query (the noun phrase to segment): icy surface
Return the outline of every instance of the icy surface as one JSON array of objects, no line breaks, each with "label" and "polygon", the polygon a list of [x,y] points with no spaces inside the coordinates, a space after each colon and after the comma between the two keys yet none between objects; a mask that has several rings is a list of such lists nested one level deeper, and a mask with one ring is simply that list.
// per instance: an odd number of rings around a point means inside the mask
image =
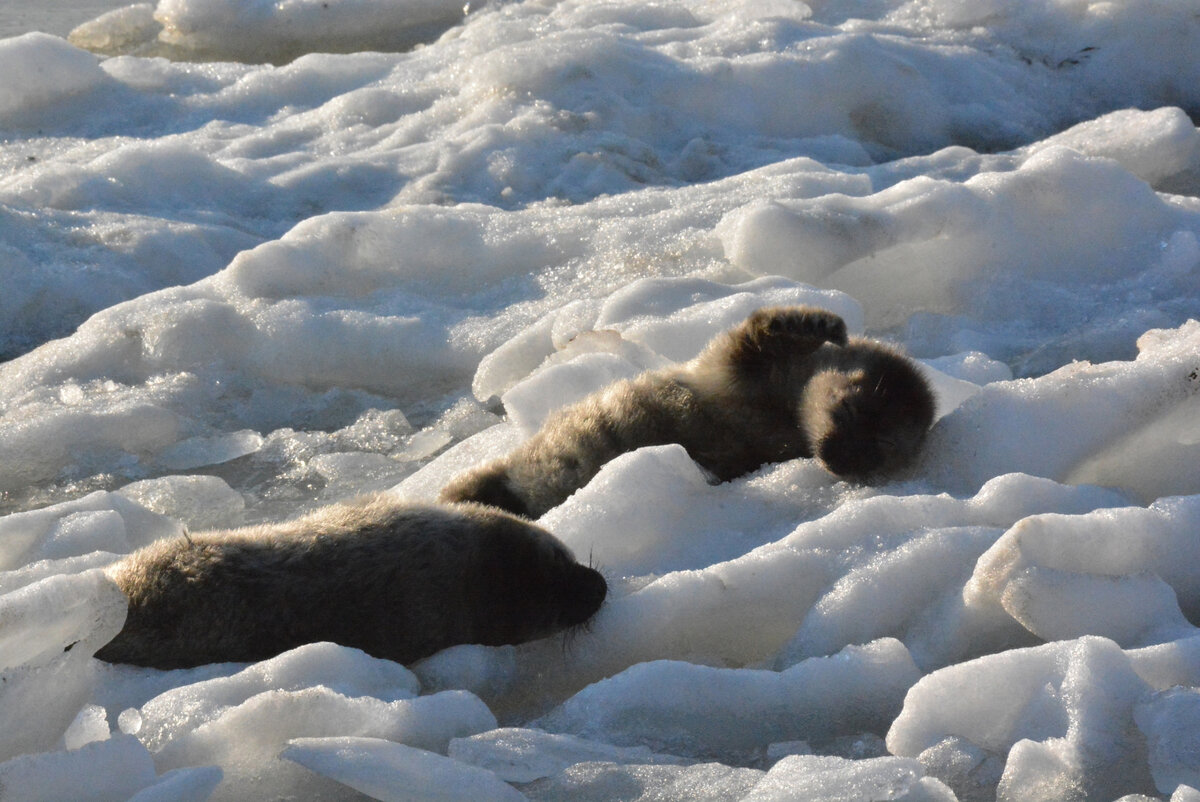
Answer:
[{"label": "icy surface", "polygon": [[[445,0],[158,0],[113,8],[62,38],[34,31],[0,41],[0,581],[0,798],[21,799],[442,798],[621,799],[1198,800],[1200,716],[1200,162],[1200,32],[1193,3],[960,0],[533,0],[450,3]],[[334,644],[312,644],[267,661],[165,672],[99,663],[91,655],[122,626],[124,600],[101,570],[123,553],[188,531],[283,519],[322,503],[384,488],[427,501],[458,471],[508,452],[557,409],[616,379],[692,358],[710,337],[763,305],[815,303],[843,315],[851,331],[894,341],[919,359],[938,397],[938,420],[915,470],[879,487],[840,483],[809,459],[777,464],[714,486],[678,445],[625,453],[540,521],[608,578],[611,597],[587,628],[520,647],[457,646],[406,668]],[[13,11],[57,21],[48,7],[18,0]]]}]

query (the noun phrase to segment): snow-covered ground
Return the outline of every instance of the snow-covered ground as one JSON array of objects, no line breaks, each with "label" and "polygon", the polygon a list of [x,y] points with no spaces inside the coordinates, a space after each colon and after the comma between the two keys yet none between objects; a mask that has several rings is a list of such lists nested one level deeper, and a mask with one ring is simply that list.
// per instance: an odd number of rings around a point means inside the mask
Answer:
[{"label": "snow-covered ground", "polygon": [[[1200,6],[1172,0],[813,0],[493,0],[165,0],[117,9],[60,38],[36,32],[0,41],[0,368],[0,798],[186,800],[254,798],[791,800],[1114,799],[1129,794],[1200,801],[1200,794],[1200,461]],[[914,474],[878,488],[844,484],[804,459],[713,486],[675,445],[624,454],[540,522],[609,577],[611,596],[589,630],[518,647],[456,647],[407,668],[330,644],[313,644],[262,663],[165,672],[104,664],[91,657],[122,625],[124,599],[96,568],[154,539],[196,529],[278,519],[371,489],[428,501],[457,470],[507,452],[554,409],[616,378],[684,359],[758,305],[815,303],[842,313],[852,330],[900,343],[929,368],[941,416]]]}]

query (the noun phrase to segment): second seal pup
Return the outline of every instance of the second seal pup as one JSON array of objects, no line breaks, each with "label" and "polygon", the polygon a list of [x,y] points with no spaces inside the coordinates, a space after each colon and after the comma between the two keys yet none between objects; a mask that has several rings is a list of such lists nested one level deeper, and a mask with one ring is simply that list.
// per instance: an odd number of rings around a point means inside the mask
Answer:
[{"label": "second seal pup", "polygon": [[540,638],[585,622],[600,608],[608,589],[600,573],[576,562],[568,550],[547,531],[511,515],[479,505],[410,505],[381,493],[355,502],[327,506],[294,521],[197,534],[157,542],[124,558],[105,570],[130,600],[123,630],[96,654],[101,660],[169,669],[215,662],[261,660],[309,642],[327,641],[358,648],[374,656],[409,663],[456,644],[512,644]]},{"label": "second seal pup", "polygon": [[834,474],[859,481],[889,474],[913,462],[934,416],[934,395],[914,364],[896,350],[875,341],[848,337],[843,319],[827,310],[804,306],[762,308],[733,329],[715,337],[698,357],[682,366],[650,372],[614,384],[555,414],[523,445],[505,457],[455,477],[442,491],[442,500],[482,502],[535,519],[586,484],[606,462],[624,452],[651,445],[681,443],[695,461],[722,482],[754,470],[766,463],[814,455]]}]

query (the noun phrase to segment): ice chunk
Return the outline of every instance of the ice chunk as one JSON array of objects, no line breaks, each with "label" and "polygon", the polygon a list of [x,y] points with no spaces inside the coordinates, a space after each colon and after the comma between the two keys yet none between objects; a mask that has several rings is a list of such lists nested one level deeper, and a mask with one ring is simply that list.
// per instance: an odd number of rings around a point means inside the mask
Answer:
[{"label": "ice chunk", "polygon": [[1200,487],[1188,468],[1200,453],[1200,440],[1194,433],[1200,430],[1200,398],[1194,397],[1142,423],[1126,434],[1119,433],[1106,447],[1088,457],[1072,469],[1065,480],[1077,483],[1088,483],[1124,488],[1139,500],[1148,501],[1167,495],[1195,493]]},{"label": "ice chunk", "polygon": [[405,49],[432,37],[459,20],[464,12],[461,3],[438,0],[410,0],[400,5],[382,0],[298,0],[282,5],[234,3],[227,0],[160,0],[154,16],[164,26],[160,39],[195,57],[217,60],[286,61],[310,50],[325,52]]},{"label": "ice chunk", "polygon": [[1160,690],[1177,685],[1200,686],[1200,637],[1193,635],[1178,640],[1127,651],[1134,669],[1151,687]]},{"label": "ice chunk", "polygon": [[585,688],[539,721],[538,726],[552,732],[564,732],[620,745],[646,745],[658,751],[688,756],[746,757],[780,740],[824,738],[872,729],[881,731],[894,715],[905,692],[920,675],[903,645],[894,640],[880,640],[862,647],[848,647],[832,657],[808,659],[782,672],[742,669],[722,669],[671,661],[643,663]]},{"label": "ice chunk", "polygon": [[88,704],[82,708],[68,727],[63,737],[63,744],[66,750],[75,750],[91,742],[106,740],[110,737],[111,733],[104,708],[97,705]]},{"label": "ice chunk", "polygon": [[1025,569],[1008,582],[1001,597],[1001,604],[1013,617],[1033,633],[1047,640],[1064,640],[1088,634],[1107,637],[1126,647],[1174,640],[1196,631],[1180,611],[1173,588],[1155,576],[1145,574],[1110,576],[1077,573],[1033,566]]},{"label": "ice chunk", "polygon": [[1173,794],[1180,786],[1200,787],[1200,688],[1174,688],[1157,693],[1134,710],[1135,721],[1146,737],[1149,765],[1157,790],[1163,794]]},{"label": "ice chunk", "polygon": [[404,498],[414,501],[435,501],[440,491],[455,475],[488,460],[500,458],[519,444],[525,436],[515,425],[504,423],[489,428],[453,446],[393,487],[391,491]]},{"label": "ice chunk", "polygon": [[728,285],[694,279],[648,279],[634,283],[609,297],[600,311],[595,324],[597,328],[616,328],[626,338],[643,344],[654,352],[676,361],[685,361],[695,356],[717,334],[738,324],[758,308],[770,306],[809,305],[827,309],[843,317],[850,332],[860,332],[862,327],[862,310],[855,300],[840,292],[820,289],[773,276],[768,276],[740,284]]},{"label": "ice chunk", "polygon": [[498,397],[532,372],[558,349],[567,345],[576,335],[593,329],[600,304],[598,300],[579,299],[568,303],[530,324],[481,359],[472,383],[472,391],[476,398],[482,401]]},{"label": "ice chunk", "polygon": [[62,574],[75,574],[84,572],[94,568],[101,568],[118,559],[120,555],[99,551],[59,560],[42,560],[31,563],[17,570],[0,572],[0,595],[6,594],[46,578]]},{"label": "ice chunk", "polygon": [[379,800],[460,800],[495,800],[499,802],[512,802],[526,798],[489,771],[432,752],[377,738],[341,737],[337,738],[302,738],[291,740],[281,754],[282,758],[293,761]]},{"label": "ice chunk", "polygon": [[202,475],[175,475],[129,483],[116,492],[152,511],[175,519],[192,531],[237,526],[245,506],[245,498],[219,477]]},{"label": "ice chunk", "polygon": [[[507,391],[540,366],[559,364],[581,353],[608,352],[624,359],[638,372],[692,359],[712,337],[742,321],[756,309],[767,306],[806,304],[826,308],[843,316],[852,331],[861,331],[862,311],[852,298],[838,292],[813,288],[773,276],[733,285],[690,278],[643,278],[612,294],[603,303],[576,301],[533,323],[482,360],[473,384],[474,395],[481,400]],[[569,396],[556,400],[554,407],[566,403],[616,378],[628,377],[630,368],[615,362],[605,373],[574,390],[565,382]],[[535,395],[558,381],[539,380],[537,390],[524,391],[523,396]],[[558,375],[573,376],[569,371]]]},{"label": "ice chunk", "polygon": [[[1058,623],[1044,622],[1048,632],[1075,633],[1104,630],[1135,641],[1156,630],[1184,624],[1175,605],[1175,596],[1185,613],[1200,610],[1200,571],[1188,557],[1200,544],[1200,495],[1163,499],[1146,508],[1128,507],[1098,511],[1084,515],[1044,514],[1023,519],[1013,526],[981,557],[963,594],[969,601],[1000,600],[1007,592],[1006,608],[1023,611],[1021,616],[1037,616],[1037,608],[1054,617]],[[1005,589],[1031,568],[1061,573],[1030,575],[1010,592]],[[1134,578],[1140,574],[1153,574],[1169,588],[1151,578]],[[1070,578],[1060,572],[1096,576]]]},{"label": "ice chunk", "polygon": [[996,381],[1010,381],[1013,377],[1012,369],[1006,364],[977,351],[970,351],[931,359],[923,359],[922,363],[948,376],[979,386]]},{"label": "ice chunk", "polygon": [[928,610],[934,601],[944,594],[958,591],[969,576],[969,566],[1001,535],[1001,530],[991,527],[950,527],[916,535],[910,540],[869,560],[864,560],[841,577],[817,602],[805,617],[793,639],[783,651],[780,660],[783,665],[791,665],[804,657],[832,653],[849,643],[861,643],[884,636],[904,637],[917,616]]},{"label": "ice chunk", "polygon": [[744,802],[821,802],[839,800],[869,802],[888,800],[905,800],[909,802],[954,802],[956,796],[938,780],[924,777],[923,767],[916,760],[896,757],[882,757],[865,760],[849,760],[838,757],[804,755],[785,757],[773,766],[767,774],[749,794],[742,798]]},{"label": "ice chunk", "polygon": [[568,767],[560,773],[525,786],[521,789],[532,800],[577,800],[581,802],[606,802],[613,799],[658,800],[665,802],[720,802],[724,800],[739,799],[759,782],[765,772],[748,768],[735,768],[717,763],[706,763],[684,767],[659,765],[617,764],[605,762],[582,762]]},{"label": "ice chunk", "polygon": [[34,32],[3,40],[0,44],[0,71],[8,77],[0,94],[0,115],[11,121],[39,119],[33,115],[53,109],[65,100],[94,90],[109,83],[110,79],[100,68],[97,58],[68,44],[60,38],[43,33]]},{"label": "ice chunk", "polygon": [[209,799],[223,777],[223,772],[216,766],[178,769],[166,772],[152,785],[146,787],[130,798],[127,802],[204,802]]},{"label": "ice chunk", "polygon": [[1124,793],[1147,791],[1152,785],[1140,748],[1141,737],[1133,725],[1133,709],[1150,688],[1134,670],[1130,659],[1113,642],[1098,638],[1084,638],[1025,649],[1013,650],[945,668],[923,677],[908,693],[902,711],[888,731],[887,744],[892,754],[914,757],[954,736],[990,754],[1008,754],[998,786],[997,798],[1022,799],[1041,792],[1054,796],[1081,792],[1091,796],[1114,798]]},{"label": "ice chunk", "polygon": [[417,679],[408,669],[394,662],[371,657],[359,650],[330,643],[317,643],[305,645],[247,667],[231,676],[215,678],[183,685],[156,696],[140,707],[137,735],[152,750],[157,752],[173,740],[199,727],[252,698],[269,691],[294,691],[320,686],[351,697],[368,696],[389,701],[414,697],[421,690]]},{"label": "ice chunk", "polygon": [[448,755],[456,760],[490,770],[503,780],[514,783],[528,783],[541,778],[550,777],[578,763],[597,762],[620,764],[686,764],[692,761],[681,757],[653,753],[645,746],[620,747],[567,734],[555,734],[527,728],[502,728],[464,738],[456,738],[450,742]]},{"label": "ice chunk", "polygon": [[502,698],[513,690],[513,686],[520,678],[515,647],[510,645],[492,647],[475,644],[460,644],[442,650],[414,664],[412,669],[420,681],[423,691],[428,692],[453,689],[468,690],[486,700]]},{"label": "ice chunk", "polygon": [[98,491],[76,500],[65,502],[42,509],[14,514],[0,518],[0,568],[11,570],[34,560],[58,557],[76,556],[97,550],[114,549],[125,551],[148,544],[160,538],[177,536],[183,531],[177,522],[149,510],[119,494]]},{"label": "ice chunk", "polygon": [[60,559],[87,554],[96,551],[123,553],[131,550],[123,517],[114,510],[92,510],[68,514],[55,521],[41,543],[36,556],[43,559]]},{"label": "ice chunk", "polygon": [[541,427],[548,415],[562,407],[575,402],[619,380],[631,378],[642,372],[641,367],[618,355],[609,353],[585,353],[568,362],[549,365],[507,391],[501,397],[510,420],[526,434],[531,434]]},{"label": "ice chunk", "polygon": [[1189,423],[1195,418],[1198,401],[1195,355],[1200,348],[1200,322],[1190,322],[1173,331],[1151,331],[1139,339],[1140,353],[1134,362],[1076,363],[1034,380],[991,383],[932,430],[924,461],[933,479],[952,489],[967,490],[1000,473],[1019,471],[1063,481],[1100,483],[1128,489],[1148,503],[1161,496],[1200,492],[1200,474],[1193,470],[1200,444],[1191,442]]},{"label": "ice chunk", "polygon": [[[640,575],[707,566],[745,554],[753,548],[785,536],[799,521],[817,517],[836,503],[835,479],[814,462],[801,460],[763,467],[758,473],[714,486],[681,445],[644,447],[613,459],[584,487],[542,517],[540,523],[550,529],[582,559],[586,557],[607,571]],[[786,486],[794,495],[779,493]]]},{"label": "ice chunk", "polygon": [[153,41],[162,29],[162,25],[154,19],[154,3],[137,3],[114,9],[78,26],[71,30],[67,38],[71,45],[97,53],[107,55],[135,52]]},{"label": "ice chunk", "polygon": [[[288,741],[305,737],[360,736],[385,739],[443,753],[451,739],[496,728],[496,718],[478,698],[460,690],[389,702],[369,696],[349,698],[322,685],[295,691],[269,690],[222,711],[217,717],[179,735],[154,753],[155,765],[160,769],[218,764],[226,774],[218,794],[240,797],[295,794],[312,782],[312,776],[294,764],[280,762],[277,757]],[[327,780],[304,793],[332,792],[338,785]]]},{"label": "ice chunk", "polygon": [[120,630],[126,614],[126,599],[117,586],[96,569],[81,574],[52,576],[0,597],[0,721],[21,722],[21,726],[0,727],[0,759],[17,754],[51,748],[61,738],[86,701],[94,682],[94,662],[89,658]]},{"label": "ice chunk", "polygon": [[965,401],[979,392],[981,387],[973,383],[946,375],[927,365],[921,365],[921,371],[933,392],[935,401],[935,410],[934,423],[960,406]]},{"label": "ice chunk", "polygon": [[[918,176],[863,198],[841,196],[801,201],[760,200],[726,216],[718,230],[730,261],[756,275],[778,274],[839,289],[854,296],[870,314],[867,326],[887,326],[901,323],[915,311],[988,315],[991,309],[969,306],[961,288],[1016,275],[1070,284],[1086,276],[1113,278],[1126,270],[1128,248],[1137,247],[1148,263],[1156,255],[1160,241],[1180,226],[1175,211],[1144,183],[1113,162],[1087,159],[1064,147],[1050,147],[1029,157],[1014,171],[981,174],[962,183]],[[1125,199],[1121,205],[1081,207],[1071,199],[1111,194]],[[1066,226],[1075,232],[1071,249],[1056,247]]]},{"label": "ice chunk", "polygon": [[1004,755],[987,751],[959,737],[950,736],[921,752],[917,758],[929,776],[937,778],[951,788],[960,799],[971,800],[993,798],[1004,769]]},{"label": "ice chunk", "polygon": [[1200,164],[1200,133],[1183,110],[1175,107],[1166,107],[1148,111],[1132,108],[1115,111],[1076,125],[1026,148],[1032,152],[1058,146],[1068,147],[1090,156],[1100,156],[1116,160],[1132,173],[1152,184]]},{"label": "ice chunk", "polygon": [[[707,506],[696,503],[708,493],[709,485],[703,473],[681,445],[645,447],[619,456],[604,466],[575,499],[544,516],[542,522],[579,556],[584,555],[609,569],[626,574],[644,574],[656,570],[682,567],[679,552],[696,550],[704,530],[713,523],[706,519],[711,513]],[[725,526],[719,526],[723,538],[732,535]],[[604,503],[609,498],[619,501],[615,507]],[[680,547],[683,537],[688,539],[685,549]]]},{"label": "ice chunk", "polygon": [[169,470],[182,470],[224,463],[255,452],[262,447],[264,440],[258,433],[250,430],[241,431],[209,437],[196,437],[181,441],[161,451],[157,458],[158,463]]},{"label": "ice chunk", "polygon": [[5,802],[43,802],[47,800],[86,800],[98,802],[124,802],[156,781],[154,763],[144,746],[131,736],[117,735],[110,739],[89,744],[75,750],[22,756],[0,763],[0,784]]},{"label": "ice chunk", "polygon": [[[637,528],[646,519],[663,528],[691,562],[691,569],[640,578],[623,588],[617,583],[586,634],[571,641],[571,661],[564,669],[516,683],[566,693],[641,661],[663,658],[729,665],[766,664],[787,667],[780,654],[814,604],[842,577],[919,538],[929,558],[944,566],[936,581],[945,594],[926,594],[919,569],[909,577],[902,556],[880,562],[891,567],[893,585],[913,605],[897,604],[879,619],[920,648],[919,663],[930,669],[977,653],[989,644],[1027,645],[1032,638],[999,607],[964,609],[961,589],[986,538],[972,544],[949,531],[944,554],[930,528],[987,527],[998,533],[1021,517],[1050,509],[1077,512],[1128,503],[1122,496],[1100,488],[1066,486],[1029,476],[1013,475],[993,479],[974,498],[958,499],[945,494],[873,495],[840,484],[831,487],[827,473],[797,461],[748,479],[699,490],[682,521],[654,516],[662,501],[638,495],[590,497],[591,484],[543,519],[580,554],[588,550],[589,526],[599,534],[608,533],[609,515],[619,524]],[[840,607],[848,614],[833,616],[822,625],[831,652],[873,626],[855,619],[863,609],[878,614],[869,601],[879,598],[868,584],[844,583],[839,589],[853,588],[844,605],[827,602],[831,611]],[[557,643],[545,645],[548,660]],[[863,580],[877,574],[864,568]],[[837,644],[838,633],[850,640]]]}]

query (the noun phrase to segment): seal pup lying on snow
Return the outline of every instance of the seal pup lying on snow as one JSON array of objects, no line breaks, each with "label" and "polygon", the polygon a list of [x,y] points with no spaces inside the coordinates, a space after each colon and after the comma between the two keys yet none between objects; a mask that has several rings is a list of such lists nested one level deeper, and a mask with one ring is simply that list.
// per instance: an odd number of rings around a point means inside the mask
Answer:
[{"label": "seal pup lying on snow", "polygon": [[576,562],[568,550],[547,531],[506,513],[471,503],[446,507],[406,504],[381,493],[353,502],[327,506],[294,521],[203,533],[160,541],[133,553],[105,569],[129,599],[128,616],[120,633],[96,654],[101,660],[169,669],[215,662],[261,660],[309,642],[330,641],[361,649],[374,656],[409,663],[456,644],[512,644],[536,639],[587,622],[603,603],[608,587],[599,572]]},{"label": "seal pup lying on snow", "polygon": [[736,327],[715,337],[696,359],[677,367],[650,372],[614,384],[553,415],[533,437],[509,455],[458,476],[441,491],[443,501],[477,501],[536,519],[588,482],[606,462],[624,452],[651,445],[680,443],[697,463],[722,482],[754,470],[765,463],[815,455],[830,472],[856,481],[889,475],[913,462],[934,416],[934,395],[914,364],[894,348],[863,338],[848,339],[844,320],[827,310],[804,306],[761,308]]}]

